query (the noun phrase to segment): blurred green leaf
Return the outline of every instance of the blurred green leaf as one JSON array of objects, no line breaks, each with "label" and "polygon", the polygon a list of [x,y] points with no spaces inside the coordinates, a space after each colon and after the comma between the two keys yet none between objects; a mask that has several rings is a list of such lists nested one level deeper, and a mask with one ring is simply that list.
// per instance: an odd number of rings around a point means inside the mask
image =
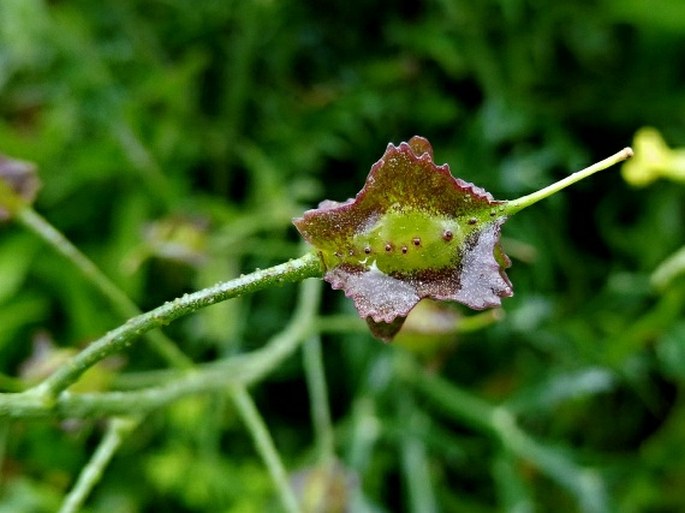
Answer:
[{"label": "blurred green leaf", "polygon": [[6,301],[19,292],[20,288],[24,285],[33,262],[33,259],[38,249],[36,240],[23,234],[11,234],[13,235],[3,237],[2,244],[0,244],[0,304]]}]

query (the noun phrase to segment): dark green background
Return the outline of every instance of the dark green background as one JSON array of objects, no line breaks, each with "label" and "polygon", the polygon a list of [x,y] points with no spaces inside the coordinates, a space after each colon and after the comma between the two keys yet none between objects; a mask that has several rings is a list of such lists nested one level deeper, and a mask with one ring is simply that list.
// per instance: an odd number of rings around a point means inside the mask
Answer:
[{"label": "dark green background", "polygon": [[[630,143],[639,127],[655,126],[673,146],[685,146],[685,5],[680,1],[604,0],[600,1],[502,0],[441,1],[143,0],[70,1],[2,0],[0,7],[0,152],[38,163],[43,186],[35,207],[146,309],[191,290],[299,255],[302,251],[289,219],[325,198],[343,200],[355,194],[384,147],[420,133],[432,142],[437,163],[448,162],[454,173],[505,200],[529,193]],[[606,481],[610,512],[668,512],[685,510],[685,408],[680,394],[685,380],[684,288],[682,279],[659,291],[649,285],[650,272],[685,242],[685,186],[663,181],[643,190],[632,190],[613,169],[518,214],[503,227],[516,296],[504,301],[505,319],[483,331],[463,336],[439,372],[450,382],[492,402],[509,404],[528,433],[593,469]],[[89,511],[219,511],[240,513],[275,510],[270,481],[232,409],[221,397],[187,400],[155,414],[120,451],[89,502]],[[338,334],[323,338],[339,458],[358,474],[356,492],[379,511],[412,512],[407,490],[412,470],[401,468],[398,444],[404,429],[399,398],[409,393],[391,372],[397,347],[383,345],[364,334]],[[47,339],[62,347],[80,347],[122,321],[79,275],[31,235],[8,223],[0,228],[0,366],[5,375],[18,377],[36,339]],[[418,434],[425,443],[437,503],[444,512],[515,511],[597,511],[536,470],[516,460],[502,473],[499,447],[487,434],[445,417],[439,408],[417,403],[427,427]],[[0,513],[54,511],[101,436],[100,422],[15,421],[6,433],[0,488]],[[261,345],[289,319],[295,288],[285,287],[211,309],[171,326],[168,331],[196,361],[208,361]],[[304,467],[313,460],[309,402],[298,357],[253,391],[289,469]],[[351,426],[360,405],[370,406],[379,431],[361,469],[351,460]],[[180,248],[194,248],[185,261],[163,255],[167,236],[154,236],[149,224],[162,221],[187,230],[173,232]],[[142,344],[125,354],[115,375],[164,365]],[[325,291],[324,313],[351,313],[351,305],[340,292]]]}]

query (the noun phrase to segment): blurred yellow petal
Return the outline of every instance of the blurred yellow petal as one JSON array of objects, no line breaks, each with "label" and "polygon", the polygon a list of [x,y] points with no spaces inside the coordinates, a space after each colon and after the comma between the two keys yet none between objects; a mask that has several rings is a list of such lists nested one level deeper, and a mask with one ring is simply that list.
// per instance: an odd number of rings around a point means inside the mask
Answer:
[{"label": "blurred yellow petal", "polygon": [[636,133],[633,144],[635,152],[634,158],[623,164],[622,174],[626,182],[636,187],[644,187],[661,178],[665,178],[685,182],[685,149],[670,149],[658,131],[650,126],[641,129]]}]

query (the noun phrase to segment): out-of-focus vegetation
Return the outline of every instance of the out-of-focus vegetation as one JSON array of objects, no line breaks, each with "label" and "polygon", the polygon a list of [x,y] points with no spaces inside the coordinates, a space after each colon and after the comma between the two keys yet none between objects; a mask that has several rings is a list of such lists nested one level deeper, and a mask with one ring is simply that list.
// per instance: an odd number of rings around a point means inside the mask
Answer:
[{"label": "out-of-focus vegetation", "polygon": [[[343,200],[355,193],[386,144],[420,134],[431,139],[437,163],[449,162],[454,174],[488,189],[498,198],[516,198],[627,145],[642,126],[654,127],[672,147],[685,146],[685,4],[678,0],[638,1],[429,0],[407,3],[386,1],[170,0],[1,0],[0,5],[0,153],[36,163],[42,183],[35,207],[145,310],[186,292],[297,256],[303,251],[289,220],[325,198]],[[511,219],[504,232],[516,296],[506,300],[499,323],[475,322],[464,308],[456,311],[467,323],[458,335],[442,334],[436,350],[414,352],[418,338],[406,333],[405,344],[382,345],[346,318],[353,306],[338,292],[326,290],[321,316],[323,352],[338,460],[328,511],[449,512],[524,511],[653,512],[685,510],[685,404],[685,289],[681,248],[685,243],[685,186],[666,177],[638,190],[610,170]],[[150,415],[123,444],[88,501],[86,511],[278,512],[272,484],[231,402],[219,394],[181,400]],[[123,320],[82,276],[34,235],[8,221],[0,227],[0,378],[3,391],[17,391]],[[100,419],[1,420],[0,512],[54,512],[103,436]],[[286,286],[216,306],[169,326],[166,331],[195,362],[213,361],[263,346],[290,318],[296,287]],[[298,354],[251,390],[296,486],[306,495],[316,481],[316,440],[302,358]],[[147,345],[139,344],[85,377],[80,386],[90,390],[131,388],[145,371],[168,365]]]}]

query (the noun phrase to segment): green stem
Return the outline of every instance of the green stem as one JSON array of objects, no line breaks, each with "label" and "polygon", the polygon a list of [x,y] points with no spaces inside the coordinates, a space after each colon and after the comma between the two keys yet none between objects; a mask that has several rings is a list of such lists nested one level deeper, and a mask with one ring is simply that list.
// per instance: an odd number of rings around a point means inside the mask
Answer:
[{"label": "green stem", "polygon": [[[73,265],[89,283],[93,285],[111,304],[120,316],[124,319],[140,315],[141,311],[133,301],[118,287],[86,256],[81,252],[60,232],[32,208],[25,206],[17,211],[16,218],[22,225],[41,239]],[[157,330],[147,335],[148,340],[159,355],[172,365],[181,368],[188,368],[192,366],[192,362],[183,352],[178,349],[177,345],[162,333]]]},{"label": "green stem", "polygon": [[491,467],[492,477],[497,490],[498,504],[500,511],[523,513],[534,513],[536,510],[530,487],[530,478],[524,473],[520,472],[520,463],[517,457],[507,450],[500,450],[493,460]]},{"label": "green stem", "polygon": [[288,513],[302,513],[293,489],[290,485],[286,471],[264,421],[247,391],[241,386],[234,386],[232,390],[232,397],[243,420],[252,436],[256,448],[263,460],[277,488],[283,506]]},{"label": "green stem", "polygon": [[318,442],[320,459],[321,463],[325,465],[330,464],[334,459],[334,442],[333,429],[328,402],[328,393],[323,362],[320,336],[316,335],[310,338],[303,346],[304,367],[310,398],[311,411],[315,435]]},{"label": "green stem", "polygon": [[425,444],[419,435],[426,432],[429,421],[418,407],[413,393],[405,394],[398,396],[398,423],[402,426],[400,440],[400,451],[404,477],[409,501],[409,511],[416,513],[436,513],[438,509],[431,479],[432,474]]},{"label": "green stem", "polygon": [[503,212],[506,216],[510,216],[567,187],[591,175],[632,157],[633,151],[629,146],[607,158],[588,167],[574,173],[561,180],[531,194],[512,200],[505,202]]},{"label": "green stem", "polygon": [[124,418],[115,418],[110,420],[107,430],[104,436],[90,460],[82,470],[76,483],[63,502],[58,513],[74,513],[80,510],[89,494],[102,477],[104,470],[127,435],[131,433],[140,423],[140,419]]},{"label": "green stem", "polygon": [[503,406],[495,406],[449,383],[438,376],[425,371],[412,362],[406,361],[401,368],[403,377],[414,384],[417,390],[439,406],[444,413],[460,421],[465,421],[476,429],[490,433],[497,438],[505,449],[518,457],[531,463],[544,473],[574,494],[581,506],[581,511],[592,513],[602,513],[608,511],[605,487],[601,477],[591,470],[578,465],[558,449],[538,442],[519,427],[513,414]]},{"label": "green stem", "polygon": [[[306,280],[301,284],[299,297],[295,312],[286,328],[273,337],[264,347],[248,354],[240,355],[222,361],[201,365],[190,371],[168,370],[164,372],[152,372],[153,378],[146,389],[123,392],[73,393],[67,391],[58,394],[56,399],[51,399],[51,389],[61,389],[65,380],[75,378],[66,374],[49,377],[54,381],[20,393],[10,393],[0,394],[0,417],[10,417],[21,418],[54,415],[79,418],[129,414],[133,411],[143,413],[163,406],[188,395],[225,390],[227,385],[248,385],[257,381],[277,366],[297,348],[299,344],[313,333],[320,298],[321,282],[317,280]],[[72,362],[63,372],[72,372],[86,363]],[[113,350],[113,346],[105,346],[105,351]]]},{"label": "green stem", "polygon": [[297,259],[263,270],[259,270],[252,273],[178,298],[146,313],[131,318],[124,324],[92,343],[38,386],[40,391],[53,398],[72,384],[89,368],[99,361],[133,343],[134,339],[151,330],[166,325],[178,318],[219,302],[238,296],[251,293],[287,282],[298,282],[311,277],[320,277],[323,273],[321,262],[317,254],[309,253]]},{"label": "green stem", "polygon": [[382,425],[377,413],[376,397],[364,394],[356,398],[352,406],[352,416],[347,455],[345,459],[350,469],[354,471],[360,476],[364,476],[371,464],[374,454],[374,449],[380,438]]},{"label": "green stem", "polygon": [[162,170],[159,164],[137,135],[129,124],[122,119],[118,122],[112,122],[111,128],[112,132],[132,166],[138,171],[140,177],[150,193],[150,196],[162,200],[168,209],[172,209],[176,198],[169,178]]},{"label": "green stem", "polygon": [[336,470],[336,464],[334,438],[334,433],[328,401],[328,390],[325,375],[320,335],[318,333],[308,339],[303,346],[303,358],[304,368],[310,399],[310,406],[314,431],[318,447],[319,459],[318,465],[321,479],[313,481],[317,484],[309,488],[307,492],[307,510],[316,511],[325,511],[330,499],[331,489]]}]

